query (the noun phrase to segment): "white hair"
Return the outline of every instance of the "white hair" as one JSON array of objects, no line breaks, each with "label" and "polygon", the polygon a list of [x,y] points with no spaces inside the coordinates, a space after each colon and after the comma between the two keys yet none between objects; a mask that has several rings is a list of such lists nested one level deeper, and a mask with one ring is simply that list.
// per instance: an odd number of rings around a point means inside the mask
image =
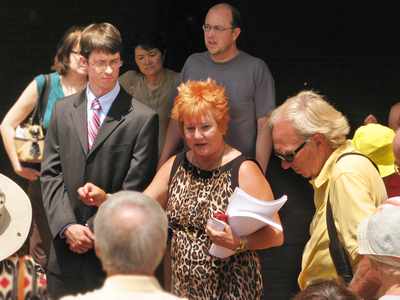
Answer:
[{"label": "white hair", "polygon": [[329,142],[331,147],[335,149],[345,143],[347,134],[349,133],[350,129],[347,119],[342,113],[338,111],[324,99],[322,95],[312,91],[302,91],[293,97],[289,98],[281,105],[272,112],[270,120],[270,126],[273,127],[278,121],[289,121],[297,132],[297,133],[305,138],[307,138],[317,133],[324,135]]},{"label": "white hair", "polygon": [[161,261],[166,247],[168,221],[165,213],[161,207],[156,201],[141,193],[130,191],[122,191],[109,196],[106,202],[100,206],[94,221],[95,242],[103,267],[107,272],[111,272],[119,274],[153,274],[156,268]]}]

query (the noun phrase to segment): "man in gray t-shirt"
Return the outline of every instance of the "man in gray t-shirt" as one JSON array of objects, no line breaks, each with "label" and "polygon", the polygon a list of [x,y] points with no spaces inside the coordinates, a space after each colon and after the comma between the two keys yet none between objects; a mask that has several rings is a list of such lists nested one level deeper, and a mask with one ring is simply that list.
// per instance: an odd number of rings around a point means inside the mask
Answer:
[{"label": "man in gray t-shirt", "polygon": [[[227,143],[240,150],[243,154],[257,159],[265,172],[271,152],[272,146],[270,132],[267,124],[268,114],[275,106],[275,91],[273,78],[266,64],[260,59],[241,51],[237,48],[236,41],[240,33],[240,19],[239,12],[231,5],[222,3],[214,6],[208,11],[203,27],[205,42],[208,51],[191,55],[187,60],[181,72],[181,83],[190,80],[204,80],[212,78],[225,87],[229,99],[231,120],[225,139]],[[160,159],[159,166],[163,163],[175,152],[180,140],[179,126],[175,120],[171,120],[167,132],[166,139]]]}]

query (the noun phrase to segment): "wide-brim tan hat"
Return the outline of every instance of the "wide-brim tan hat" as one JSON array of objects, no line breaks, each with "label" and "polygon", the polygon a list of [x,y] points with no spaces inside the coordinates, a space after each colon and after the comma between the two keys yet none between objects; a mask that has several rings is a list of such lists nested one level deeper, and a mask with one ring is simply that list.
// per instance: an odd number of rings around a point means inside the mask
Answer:
[{"label": "wide-brim tan hat", "polygon": [[0,173],[0,261],[3,260],[16,252],[24,243],[29,233],[32,219],[32,207],[29,198],[22,188],[9,178]]}]

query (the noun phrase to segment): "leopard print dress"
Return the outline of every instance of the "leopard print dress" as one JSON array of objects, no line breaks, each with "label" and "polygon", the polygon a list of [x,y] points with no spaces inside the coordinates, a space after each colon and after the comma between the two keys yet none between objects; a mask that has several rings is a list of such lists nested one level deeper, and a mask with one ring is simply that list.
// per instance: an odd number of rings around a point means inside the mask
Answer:
[{"label": "leopard print dress", "polygon": [[224,259],[220,259],[212,256],[207,252],[212,244],[205,231],[207,221],[215,211],[225,211],[227,207],[229,198],[238,183],[238,171],[241,163],[247,159],[242,155],[213,171],[206,171],[197,168],[188,161],[185,153],[181,153],[175,159],[171,173],[169,187],[169,199],[167,205],[167,213],[173,234],[171,242],[172,274],[172,292],[176,295],[190,299],[233,299],[237,300],[260,299],[262,292],[262,279],[260,271],[260,265],[257,254],[251,250]]}]

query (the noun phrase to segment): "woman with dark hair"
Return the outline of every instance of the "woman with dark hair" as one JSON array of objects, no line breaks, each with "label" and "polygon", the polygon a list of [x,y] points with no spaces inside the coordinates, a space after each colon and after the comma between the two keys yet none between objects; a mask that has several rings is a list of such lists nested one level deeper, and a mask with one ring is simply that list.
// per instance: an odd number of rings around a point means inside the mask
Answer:
[{"label": "woman with dark hair", "polygon": [[135,98],[150,107],[158,113],[159,117],[159,153],[161,152],[165,137],[165,133],[168,125],[169,116],[172,106],[172,98],[176,87],[179,74],[163,66],[166,53],[166,48],[163,39],[160,34],[152,33],[154,34],[144,35],[138,38],[134,51],[134,58],[137,70],[131,70],[126,72],[120,76],[120,84]]},{"label": "woman with dark hair", "polygon": [[14,143],[14,139],[16,132],[16,128],[32,113],[39,101],[43,90],[47,88],[48,92],[47,103],[46,107],[42,107],[42,122],[45,129],[48,127],[51,117],[52,110],[56,102],[62,98],[82,90],[87,82],[87,74],[86,67],[81,65],[80,47],[79,45],[81,33],[83,28],[75,26],[68,29],[58,44],[54,62],[51,68],[55,72],[48,74],[48,83],[44,74],[38,75],[31,81],[5,116],[1,124],[1,133],[5,148],[15,173],[24,178],[30,181],[28,192],[32,203],[33,211],[33,220],[31,234],[29,243],[30,253],[36,261],[43,266],[47,264],[46,252],[48,245],[48,228],[46,218],[42,204],[39,178],[40,172],[40,163],[34,164],[24,164],[19,161]]}]

